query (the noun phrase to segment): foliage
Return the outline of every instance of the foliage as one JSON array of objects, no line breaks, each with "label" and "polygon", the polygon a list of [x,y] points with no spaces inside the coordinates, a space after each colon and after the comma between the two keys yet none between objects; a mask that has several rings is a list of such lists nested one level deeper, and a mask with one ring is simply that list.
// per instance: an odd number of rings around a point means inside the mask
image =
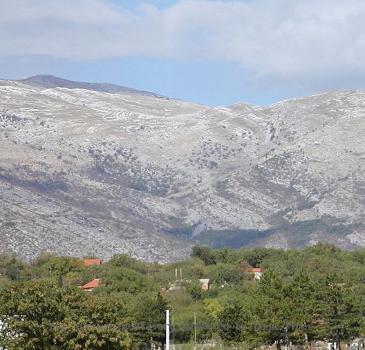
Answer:
[{"label": "foliage", "polygon": [[[265,248],[230,250],[213,250],[206,247],[194,247],[191,259],[171,264],[148,264],[123,255],[117,255],[100,266],[85,267],[79,259],[44,253],[33,262],[27,264],[11,254],[0,255],[0,316],[5,328],[0,334],[0,346],[10,349],[132,349],[163,345],[165,333],[165,310],[171,309],[171,340],[175,343],[203,342],[213,338],[219,338],[224,342],[252,348],[275,343],[279,346],[287,343],[306,345],[310,342],[332,338],[336,341],[347,341],[365,334],[364,316],[365,310],[365,251],[343,251],[329,244],[319,244],[302,250],[290,249],[285,251]],[[102,286],[90,292],[83,292],[79,286],[95,278],[102,279]],[[264,274],[260,281],[255,281],[247,270],[251,266],[263,268]],[[211,283],[210,291],[203,291],[198,278],[209,278]]]},{"label": "foliage", "polygon": [[232,342],[241,342],[244,338],[246,322],[242,309],[237,305],[229,305],[220,313],[219,318],[219,326],[218,331],[221,338],[227,341]]}]

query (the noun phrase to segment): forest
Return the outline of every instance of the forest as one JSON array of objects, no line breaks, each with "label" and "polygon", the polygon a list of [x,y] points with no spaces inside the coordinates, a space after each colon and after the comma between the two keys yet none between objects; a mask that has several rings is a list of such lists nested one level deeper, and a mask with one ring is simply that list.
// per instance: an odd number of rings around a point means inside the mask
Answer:
[{"label": "forest", "polygon": [[[179,344],[188,350],[202,344],[218,344],[233,348],[251,349],[275,344],[279,348],[291,345],[309,347],[319,341],[333,341],[339,345],[350,343],[353,339],[365,336],[365,250],[346,251],[329,244],[322,243],[302,249],[290,249],[286,250],[261,248],[245,249],[212,249],[201,246],[194,247],[190,259],[170,264],[148,263],[142,262],[125,255],[117,255],[99,265],[85,266],[83,259],[57,256],[49,253],[43,253],[32,261],[26,263],[12,254],[1,254],[0,262],[0,347],[8,350],[63,349],[138,349],[163,348],[165,339],[165,310],[169,309],[171,317],[171,344]],[[100,280],[100,285],[87,291],[79,287],[95,279]],[[264,273],[258,281],[250,269],[260,267]],[[209,289],[203,290],[200,279],[209,279]]]}]

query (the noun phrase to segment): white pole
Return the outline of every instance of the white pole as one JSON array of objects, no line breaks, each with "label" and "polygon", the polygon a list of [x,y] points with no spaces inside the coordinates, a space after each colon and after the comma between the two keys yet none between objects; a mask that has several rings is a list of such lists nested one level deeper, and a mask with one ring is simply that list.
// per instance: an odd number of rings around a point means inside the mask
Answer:
[{"label": "white pole", "polygon": [[170,346],[170,325],[169,314],[169,310],[166,310],[166,345],[165,350],[169,350]]}]

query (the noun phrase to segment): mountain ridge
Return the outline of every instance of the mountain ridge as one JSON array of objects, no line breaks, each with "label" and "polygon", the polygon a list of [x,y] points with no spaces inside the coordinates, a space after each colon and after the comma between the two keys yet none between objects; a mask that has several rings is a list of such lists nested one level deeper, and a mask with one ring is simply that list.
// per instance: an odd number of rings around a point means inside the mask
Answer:
[{"label": "mountain ridge", "polygon": [[9,80],[11,81],[20,82],[29,85],[47,88],[55,88],[59,87],[63,88],[76,89],[76,88],[94,91],[104,92],[111,93],[121,93],[140,94],[142,95],[160,98],[168,98],[161,95],[151,92],[140,90],[119,85],[115,84],[107,83],[97,83],[83,82],[66,79],[51,75],[43,74],[32,76],[24,79],[14,80]]},{"label": "mountain ridge", "polygon": [[150,261],[171,261],[187,256],[192,245],[200,243],[215,246],[239,246],[298,247],[322,241],[329,241],[345,248],[365,246],[364,210],[365,206],[365,148],[363,140],[365,133],[365,94],[360,91],[334,92],[286,101],[265,107],[243,104],[217,108],[123,91],[113,94],[88,89],[52,88],[43,89],[20,82],[2,82],[0,89],[0,145],[3,151],[0,160],[0,180],[1,208],[4,214],[0,224],[4,237],[0,250],[12,250],[29,259],[44,249],[77,256],[93,253],[106,258],[120,251]]}]

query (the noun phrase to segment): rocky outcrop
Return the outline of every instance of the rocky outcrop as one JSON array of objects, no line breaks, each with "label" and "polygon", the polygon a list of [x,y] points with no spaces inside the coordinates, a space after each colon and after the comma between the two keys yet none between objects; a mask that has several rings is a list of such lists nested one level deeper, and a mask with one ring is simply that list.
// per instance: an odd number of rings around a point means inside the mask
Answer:
[{"label": "rocky outcrop", "polygon": [[364,211],[365,205],[365,93],[354,91],[329,93],[278,103],[269,107],[244,105],[222,108],[213,108],[160,97],[156,95],[113,86],[71,82],[55,78],[36,77],[27,81],[0,81],[0,232],[3,238],[0,243],[0,250],[12,250],[29,259],[43,250],[80,256],[92,253],[106,258],[115,253],[124,252],[149,261],[170,261],[186,256],[195,242],[218,246],[302,246],[325,240],[347,248],[365,245]]}]

